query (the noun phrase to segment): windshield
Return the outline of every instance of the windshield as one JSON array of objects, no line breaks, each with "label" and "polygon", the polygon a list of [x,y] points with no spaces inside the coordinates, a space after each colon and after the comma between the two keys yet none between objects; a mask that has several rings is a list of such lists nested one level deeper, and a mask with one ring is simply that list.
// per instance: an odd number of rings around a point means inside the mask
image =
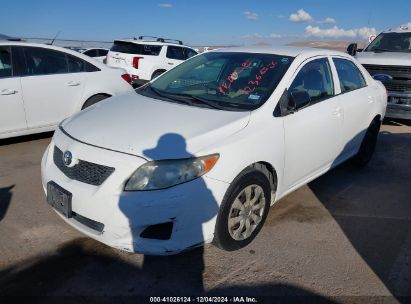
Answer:
[{"label": "windshield", "polygon": [[392,32],[394,33],[382,33],[373,40],[366,49],[365,51],[370,52],[411,52],[411,32],[402,33],[398,33]]},{"label": "windshield", "polygon": [[224,52],[209,52],[194,57],[179,65],[157,79],[151,84],[141,89],[143,94],[158,95],[155,97],[162,97],[166,100],[178,102],[185,102],[191,105],[211,107],[223,110],[229,110],[246,111],[256,109],[266,101],[273,91],[292,62],[293,57],[267,54]]}]

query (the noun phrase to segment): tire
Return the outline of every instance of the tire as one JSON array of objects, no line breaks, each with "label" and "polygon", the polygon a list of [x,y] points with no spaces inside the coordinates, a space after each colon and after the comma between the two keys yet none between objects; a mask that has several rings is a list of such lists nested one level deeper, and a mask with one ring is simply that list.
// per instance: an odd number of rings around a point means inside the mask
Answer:
[{"label": "tire", "polygon": [[82,108],[82,110],[103,100],[107,98],[111,96],[100,94],[99,95],[95,95],[89,98],[84,104]]},{"label": "tire", "polygon": [[359,167],[367,165],[371,159],[375,150],[376,145],[379,132],[381,124],[379,120],[373,120],[367,130],[360,147],[358,153],[354,156],[353,161],[354,164]]},{"label": "tire", "polygon": [[[233,182],[225,195],[217,218],[214,239],[214,244],[221,249],[228,251],[236,250],[246,246],[254,239],[261,229],[267,216],[271,200],[271,190],[268,173],[265,167],[261,166],[266,172],[255,167],[250,167],[243,171]],[[257,207],[261,207],[253,211],[251,206]],[[248,201],[247,205],[247,193],[249,191]],[[254,204],[250,205],[253,200],[255,200]],[[254,198],[259,195],[257,200]]]},{"label": "tire", "polygon": [[158,71],[155,71],[152,76],[151,79],[152,80],[165,72],[166,71],[160,71],[162,70]]}]

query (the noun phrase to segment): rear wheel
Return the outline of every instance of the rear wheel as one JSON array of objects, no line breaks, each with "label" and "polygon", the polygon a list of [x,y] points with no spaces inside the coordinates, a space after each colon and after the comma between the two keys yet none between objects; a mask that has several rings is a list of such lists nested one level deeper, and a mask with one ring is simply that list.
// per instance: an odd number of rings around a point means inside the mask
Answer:
[{"label": "rear wheel", "polygon": [[152,76],[151,79],[152,80],[159,76],[165,72],[164,70],[158,70],[160,71],[155,71]]},{"label": "rear wheel", "polygon": [[261,229],[267,216],[271,199],[271,192],[270,183],[266,175],[262,172],[253,168],[249,168],[240,175],[235,180],[229,188],[225,196],[218,215],[217,220],[214,238],[214,243],[220,248],[229,251],[236,250],[246,246],[254,239]]},{"label": "rear wheel", "polygon": [[95,95],[89,98],[84,104],[82,108],[82,110],[88,107],[89,107],[94,104],[98,103],[98,102],[107,98],[111,96],[100,94],[99,95]]},{"label": "rear wheel", "polygon": [[376,119],[377,120],[373,120],[366,132],[357,155],[353,158],[353,162],[358,166],[365,166],[371,159],[375,150],[375,149],[380,128],[380,121]]}]

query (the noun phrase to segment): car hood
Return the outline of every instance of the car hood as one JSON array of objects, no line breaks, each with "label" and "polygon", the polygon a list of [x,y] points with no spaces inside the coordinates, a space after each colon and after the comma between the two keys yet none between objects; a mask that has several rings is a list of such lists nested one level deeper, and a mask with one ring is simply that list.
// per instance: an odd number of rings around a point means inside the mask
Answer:
[{"label": "car hood", "polygon": [[372,52],[358,52],[356,55],[357,60],[362,64],[377,65],[394,65],[399,66],[406,65],[410,65],[411,53],[387,52],[376,53]]},{"label": "car hood", "polygon": [[99,147],[143,157],[149,160],[184,158],[189,157],[219,141],[241,130],[249,123],[250,112],[225,111],[178,104],[146,97],[132,92],[125,95],[110,98],[82,111],[76,115],[66,120],[61,124],[61,128],[69,135],[79,141]]}]

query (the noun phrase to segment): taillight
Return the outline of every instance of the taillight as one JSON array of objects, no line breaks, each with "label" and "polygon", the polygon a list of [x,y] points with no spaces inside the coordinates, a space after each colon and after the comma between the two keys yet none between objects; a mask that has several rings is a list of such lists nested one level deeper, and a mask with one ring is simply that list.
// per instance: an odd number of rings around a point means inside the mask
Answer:
[{"label": "taillight", "polygon": [[133,59],[132,64],[135,69],[138,69],[139,65],[139,60],[144,58],[142,57],[133,57]]},{"label": "taillight", "polygon": [[131,76],[128,74],[124,74],[120,76],[124,79],[124,80],[130,84],[131,84],[132,80]]}]

